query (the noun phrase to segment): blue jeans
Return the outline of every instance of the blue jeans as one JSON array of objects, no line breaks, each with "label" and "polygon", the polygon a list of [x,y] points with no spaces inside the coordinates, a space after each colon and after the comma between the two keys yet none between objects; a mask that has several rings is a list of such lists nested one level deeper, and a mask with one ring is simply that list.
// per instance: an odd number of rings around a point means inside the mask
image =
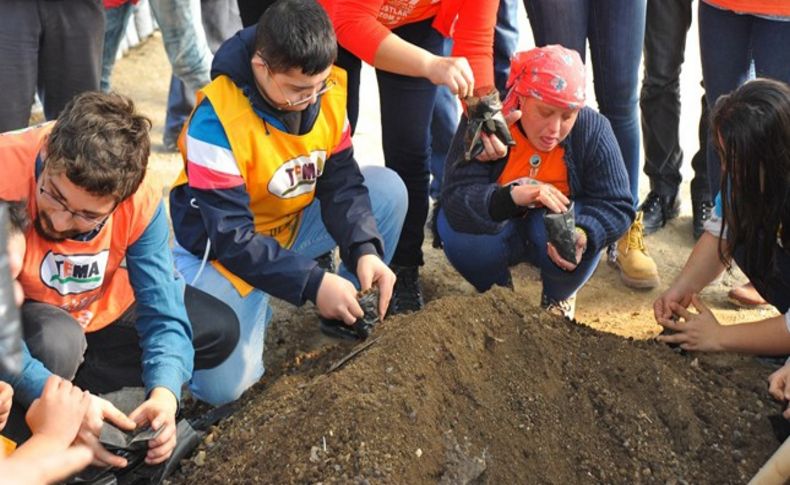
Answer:
[{"label": "blue jeans", "polygon": [[[227,303],[235,311],[240,323],[240,338],[237,346],[226,360],[219,366],[194,372],[190,388],[197,398],[213,405],[218,405],[235,400],[248,388],[257,382],[264,373],[263,357],[265,333],[272,315],[270,295],[256,288],[245,297],[241,296],[232,284],[208,263],[192,285]],[[406,189],[396,174],[390,170],[380,167],[366,167],[361,170],[370,193],[373,213],[384,242],[385,252],[384,259],[388,264],[393,255],[406,212]],[[310,258],[314,258],[333,249],[337,245],[327,231],[321,219],[320,203],[317,199],[303,212],[303,219],[291,250]],[[202,260],[177,245],[174,249],[175,265],[187,282],[193,282]],[[338,273],[358,285],[357,278],[341,265]]]},{"label": "blue jeans", "polygon": [[638,110],[638,70],[640,65],[645,28],[646,0],[524,0],[537,46],[559,44],[578,51],[585,60],[585,40],[589,40],[593,68],[595,93],[600,112],[609,120],[621,150],[629,177],[634,207],[638,205],[638,185],[640,162],[640,130]]},{"label": "blue jeans", "polygon": [[[790,45],[790,22],[770,20],[750,15],[743,15],[709,6],[703,2],[699,3],[699,23],[700,51],[707,103],[711,111],[719,97],[732,91],[751,78],[752,66],[757,77],[767,77],[790,83],[790,53],[786,46]],[[711,194],[715,195],[720,191],[721,175],[721,166],[711,139],[708,144],[708,153],[707,164]]]},{"label": "blue jeans", "polygon": [[[484,292],[495,284],[504,285],[508,282],[510,275],[509,268],[521,262],[528,262],[540,270],[543,286],[543,293],[551,300],[560,301],[572,296],[584,285],[594,272],[600,259],[600,252],[588,252],[584,254],[582,260],[574,271],[564,271],[553,263],[547,255],[547,236],[542,218],[545,209],[530,210],[526,217],[519,219],[512,219],[501,232],[494,234],[474,234],[455,231],[449,224],[443,210],[439,211],[438,230],[443,242],[446,256],[455,269],[480,292]],[[581,210],[581,206],[577,200],[575,206],[576,214]]]},{"label": "blue jeans", "polygon": [[[151,7],[162,34],[165,49],[175,75],[179,77],[190,91],[195,92],[210,82],[210,69],[212,57],[208,47],[204,30],[199,18],[200,0],[150,0]],[[126,4],[122,7],[106,10],[107,26],[105,30],[105,48],[103,54],[102,79],[102,90],[108,90],[110,74],[114,65],[118,47],[125,30],[130,12],[130,5]],[[110,31],[110,21],[114,25]]]}]

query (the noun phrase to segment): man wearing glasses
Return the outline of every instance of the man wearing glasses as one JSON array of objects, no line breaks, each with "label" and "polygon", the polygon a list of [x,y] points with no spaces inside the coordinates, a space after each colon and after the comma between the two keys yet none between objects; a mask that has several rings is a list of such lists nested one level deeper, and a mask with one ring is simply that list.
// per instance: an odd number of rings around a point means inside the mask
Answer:
[{"label": "man wearing glasses", "polygon": [[[232,306],[241,324],[241,340],[230,358],[199,384],[232,381],[238,383],[238,393],[258,380],[264,372],[262,359],[265,329],[271,318],[270,295],[300,306],[309,300],[316,304],[324,333],[354,338],[347,326],[363,315],[356,293],[374,286],[380,291],[379,312],[385,315],[396,277],[387,265],[396,246],[407,205],[405,187],[395,173],[382,167],[359,168],[354,158],[346,112],[346,73],[332,65],[338,52],[333,28],[324,10],[314,0],[280,0],[267,10],[258,23],[227,41],[216,53],[212,70],[213,81],[198,94],[198,103],[180,143],[186,166],[171,193],[171,215],[178,245],[175,249],[176,266],[189,281]],[[313,259],[339,246],[341,261],[340,276],[323,270]]]},{"label": "man wearing glasses", "polygon": [[17,278],[27,298],[21,308],[26,346],[22,373],[17,376],[0,376],[14,387],[14,402],[8,429],[15,441],[24,441],[29,434],[22,417],[25,408],[40,395],[49,376],[56,374],[97,395],[129,387],[145,387],[147,399],[127,416],[103,399],[93,396],[78,439],[93,449],[97,465],[124,467],[127,460],[104,449],[98,440],[104,420],[126,430],[148,425],[160,432],[150,441],[145,463],[152,465],[166,461],[176,444],[176,417],[182,386],[190,380],[194,369],[212,368],[226,359],[238,341],[238,324],[231,309],[211,296],[187,286],[175,274],[169,246],[169,229],[159,186],[149,177],[145,177],[150,149],[150,120],[136,113],[131,101],[119,95],[88,92],[73,98],[55,122],[0,136],[0,200],[23,202],[34,226],[26,231],[23,265]]}]

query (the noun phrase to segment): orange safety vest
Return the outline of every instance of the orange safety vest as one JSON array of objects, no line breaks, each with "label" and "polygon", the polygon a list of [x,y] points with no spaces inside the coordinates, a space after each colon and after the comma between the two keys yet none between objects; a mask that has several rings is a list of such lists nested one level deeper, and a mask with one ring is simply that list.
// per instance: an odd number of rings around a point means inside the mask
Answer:
[{"label": "orange safety vest", "polygon": [[565,195],[570,197],[570,190],[567,173],[567,167],[564,160],[564,149],[560,144],[548,153],[537,151],[518,127],[514,124],[510,130],[516,144],[511,150],[504,169],[496,182],[503,186],[523,178],[530,178],[540,182],[551,184]]},{"label": "orange safety vest", "polygon": [[[330,74],[338,84],[321,97],[320,112],[312,128],[308,133],[297,135],[282,131],[264,121],[253,109],[249,100],[228,76],[221,75],[197,93],[197,106],[205,98],[209,99],[228,138],[233,155],[248,192],[256,232],[274,238],[285,248],[293,245],[303,210],[314,201],[316,181],[322,175],[327,158],[340,146],[346,125],[346,75],[344,70],[333,66]],[[215,259],[211,264],[232,283],[243,297],[254,288]],[[178,186],[188,183],[186,164],[189,157],[183,133],[179,143],[185,166],[174,185]]]},{"label": "orange safety vest", "polygon": [[[22,270],[18,278],[27,299],[54,305],[70,313],[83,327],[86,332],[92,332],[105,327],[120,317],[134,301],[134,295],[126,269],[122,267],[128,247],[136,242],[149,224],[159,203],[161,191],[147,176],[136,193],[119,204],[95,237],[89,241],[66,240],[59,242],[46,241],[32,226],[26,233],[26,250]],[[0,179],[0,198],[12,201],[26,200],[29,214],[32,220],[37,216],[35,164],[39,152],[44,145],[54,123],[49,123],[32,128],[0,135],[0,158],[4,163],[6,176]]]}]

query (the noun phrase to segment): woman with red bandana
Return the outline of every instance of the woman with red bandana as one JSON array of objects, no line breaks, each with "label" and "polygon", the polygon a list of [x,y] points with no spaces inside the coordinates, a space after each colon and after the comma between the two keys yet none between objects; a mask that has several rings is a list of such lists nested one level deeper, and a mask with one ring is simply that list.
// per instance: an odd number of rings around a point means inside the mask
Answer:
[{"label": "woman with red bandana", "polygon": [[[448,156],[438,226],[447,257],[456,269],[479,291],[485,291],[493,285],[512,286],[509,267],[524,260],[540,268],[543,284],[541,307],[568,318],[574,318],[576,292],[591,276],[598,263],[601,250],[619,238],[630,227],[634,214],[627,176],[617,141],[607,120],[593,109],[584,106],[585,69],[578,53],[555,44],[516,54],[513,58],[504,109],[516,145],[508,151],[496,138],[485,139],[485,152],[472,161],[464,162],[460,141],[457,136]],[[575,220],[573,256],[562,257],[557,246],[549,241],[543,218],[546,213],[563,213],[571,209]]]}]

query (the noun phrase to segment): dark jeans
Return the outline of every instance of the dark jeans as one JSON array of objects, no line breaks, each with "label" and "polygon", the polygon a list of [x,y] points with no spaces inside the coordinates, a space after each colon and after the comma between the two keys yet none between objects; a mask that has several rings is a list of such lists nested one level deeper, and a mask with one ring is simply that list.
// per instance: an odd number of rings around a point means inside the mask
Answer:
[{"label": "dark jeans", "polygon": [[[647,0],[647,15],[644,45],[644,76],[640,98],[640,103],[645,156],[644,171],[649,178],[651,190],[663,196],[676,197],[682,178],[680,170],[683,158],[679,138],[680,116],[681,112],[679,80],[686,46],[686,36],[692,20],[692,0]],[[694,177],[691,183],[692,199],[700,201],[710,200],[706,159],[708,107],[703,96],[699,127],[700,147],[692,159]]]},{"label": "dark jeans", "polygon": [[[32,356],[40,361],[54,374],[72,381],[78,386],[95,394],[103,394],[127,387],[142,387],[142,351],[136,326],[136,305],[132,305],[125,313],[114,322],[101,330],[85,334],[82,328],[69,313],[52,305],[35,302],[26,302],[22,307],[22,318],[25,340]],[[223,362],[231,353],[239,340],[240,326],[236,315],[228,305],[206,293],[190,286],[186,286],[185,295],[186,310],[192,326],[192,337],[195,350],[194,370],[214,368]],[[15,403],[8,425],[7,435],[19,443],[30,435],[24,424],[24,409]]]},{"label": "dark jeans", "polygon": [[585,57],[585,41],[589,40],[594,78],[594,89],[600,112],[609,120],[621,150],[629,177],[634,207],[638,202],[638,189],[640,146],[639,119],[637,107],[638,73],[642,53],[646,7],[645,0],[524,0],[536,45],[560,44],[578,51],[584,61]]},{"label": "dark jeans", "polygon": [[0,91],[4,99],[0,103],[0,133],[28,126],[34,94],[38,90],[47,120],[55,119],[72,97],[82,92],[98,90],[100,77],[104,27],[104,10],[100,0],[45,1],[41,0],[3,0],[0,4]]},{"label": "dark jeans", "polygon": [[[720,96],[732,91],[749,79],[752,65],[757,76],[771,78],[790,83],[790,35],[790,22],[776,21],[750,15],[743,15],[709,6],[704,2],[699,3],[699,22],[700,50],[707,103],[711,111]],[[711,194],[718,194],[721,183],[720,161],[712,144],[708,143],[707,158]]]},{"label": "dark jeans", "polygon": [[[382,142],[386,166],[396,172],[405,183],[409,198],[409,205],[404,225],[392,263],[405,266],[415,266],[423,264],[422,245],[428,210],[429,168],[431,136],[430,127],[437,89],[428,79],[400,75],[376,70],[380,97]],[[392,31],[399,37],[434,54],[442,55],[445,40],[431,25],[433,18],[403,26]],[[361,66],[359,59],[350,55],[339,55],[337,64],[349,73],[348,106],[349,121],[353,124],[357,120],[359,101],[358,77]],[[352,84],[355,75],[356,88]]]},{"label": "dark jeans", "polygon": [[[474,234],[455,231],[449,224],[442,209],[439,214],[438,229],[442,239],[446,256],[455,269],[480,292],[486,291],[495,284],[505,285],[510,275],[509,268],[521,262],[529,262],[540,270],[544,293],[552,300],[558,301],[566,299],[576,293],[593,274],[600,258],[600,252],[586,252],[575,271],[566,271],[555,265],[548,256],[546,248],[548,240],[542,216],[546,209],[530,210],[526,217],[512,219],[501,232],[494,234]],[[581,208],[580,202],[576,200],[575,209],[577,213]]]}]

